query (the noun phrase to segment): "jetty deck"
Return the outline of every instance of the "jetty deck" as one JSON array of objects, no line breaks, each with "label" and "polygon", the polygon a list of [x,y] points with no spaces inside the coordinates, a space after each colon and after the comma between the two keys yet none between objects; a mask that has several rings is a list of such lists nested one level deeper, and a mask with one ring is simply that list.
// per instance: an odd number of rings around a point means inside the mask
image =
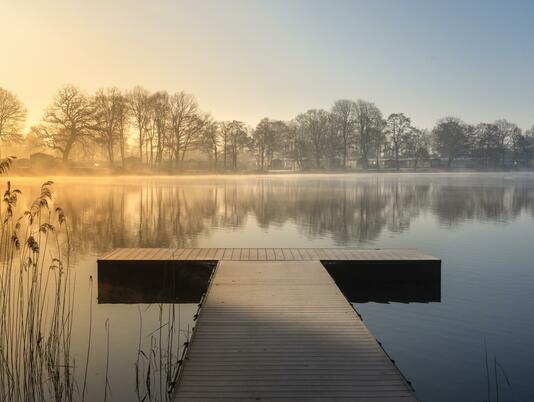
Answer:
[{"label": "jetty deck", "polygon": [[174,401],[263,400],[289,401],[300,400],[327,401],[417,401],[412,388],[369,331],[322,264],[326,261],[346,261],[361,262],[402,262],[404,266],[421,262],[439,263],[439,260],[415,250],[351,249],[120,249],[112,251],[99,259],[108,263],[115,261],[213,261],[217,263],[177,380],[174,395]]},{"label": "jetty deck", "polygon": [[440,260],[414,249],[377,249],[337,248],[117,248],[99,258],[99,261],[129,260],[146,261],[218,261],[222,260],[241,261],[360,261],[416,262],[421,261],[428,262]]}]

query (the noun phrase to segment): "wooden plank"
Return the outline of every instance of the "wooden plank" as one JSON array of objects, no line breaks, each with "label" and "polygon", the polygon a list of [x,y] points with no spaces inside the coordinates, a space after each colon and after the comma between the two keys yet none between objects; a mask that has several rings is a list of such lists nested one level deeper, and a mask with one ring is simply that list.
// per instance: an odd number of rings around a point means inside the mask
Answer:
[{"label": "wooden plank", "polygon": [[191,255],[190,254],[190,259],[194,260],[198,260],[205,249],[201,248],[195,248]]},{"label": "wooden plank", "polygon": [[130,255],[134,252],[135,249],[133,248],[123,248],[119,259],[122,260],[128,260]]},{"label": "wooden plank", "polygon": [[190,248],[186,248],[183,253],[180,257],[180,260],[189,260],[189,257],[193,251],[194,250]]},{"label": "wooden plank", "polygon": [[365,249],[343,248],[260,248],[231,248],[227,249],[203,248],[180,248],[176,249],[158,248],[119,248],[110,251],[101,256],[99,260],[206,260],[278,260],[322,260],[379,261],[439,261],[439,259],[425,254],[417,250],[409,249]]},{"label": "wooden plank", "polygon": [[266,249],[263,249],[266,255],[266,258],[264,259],[271,261],[276,260],[275,252],[274,249],[270,248]]},{"label": "wooden plank", "polygon": [[337,259],[334,253],[333,249],[325,248],[321,250],[322,251],[328,260],[337,260]]},{"label": "wooden plank", "polygon": [[[174,401],[199,400],[264,400],[268,399],[289,400],[416,401],[415,397],[408,384],[374,339],[319,261],[285,261],[221,261],[218,265],[199,316],[178,381],[174,396]],[[297,258],[292,250],[275,249],[273,253],[275,258]]]},{"label": "wooden plank", "polygon": [[309,259],[307,255],[308,254],[303,253],[302,250],[303,249],[296,248],[292,249],[292,254],[293,254],[296,261],[300,261],[307,260]]},{"label": "wooden plank", "polygon": [[182,255],[184,254],[185,250],[186,249],[180,248],[175,248],[177,249],[172,249],[171,258],[173,260],[180,260]]},{"label": "wooden plank", "polygon": [[196,259],[201,260],[205,260],[209,259],[207,258],[208,252],[211,250],[208,248],[202,248],[204,249],[200,249],[200,251]]},{"label": "wooden plank", "polygon": [[116,248],[118,249],[113,249],[103,254],[98,258],[101,260],[113,260],[115,255],[120,252],[121,249],[120,249]]},{"label": "wooden plank", "polygon": [[226,250],[222,248],[218,248],[216,249],[215,258],[213,259],[217,260],[221,260],[223,258],[225,251]]},{"label": "wooden plank", "polygon": [[137,256],[139,256],[144,253],[144,249],[142,248],[131,248],[126,258],[129,260],[133,260],[138,259]]},{"label": "wooden plank", "polygon": [[344,255],[346,260],[351,260],[354,252],[353,249],[347,248],[346,248],[342,250],[343,254]]},{"label": "wooden plank", "polygon": [[320,260],[319,256],[315,249],[311,248],[307,248],[306,251],[310,256],[312,260]]},{"label": "wooden plank", "polygon": [[310,255],[305,248],[300,248],[299,247],[298,252],[300,255],[302,260],[310,260],[312,259]]},{"label": "wooden plank", "polygon": [[225,250],[224,248],[224,253],[222,259],[223,260],[231,260],[232,252],[233,254],[233,249],[227,248]]},{"label": "wooden plank", "polygon": [[115,249],[114,249],[99,257],[101,258],[98,259],[103,260],[115,260],[119,259],[116,257],[118,256],[122,253],[123,249],[121,248],[117,248]]},{"label": "wooden plank", "polygon": [[168,249],[162,248],[153,249],[155,250],[155,251],[153,255],[151,257],[152,260],[159,260],[163,259],[161,258],[165,253]]},{"label": "wooden plank", "polygon": [[311,248],[307,248],[306,251],[310,256],[312,260],[319,260],[319,256],[318,255],[315,251],[315,249]]},{"label": "wooden plank", "polygon": [[313,250],[319,260],[323,260],[327,259],[326,255],[323,250],[322,248],[315,248]]},{"label": "wooden plank", "polygon": [[142,252],[141,257],[137,257],[140,259],[148,261],[152,260],[152,257],[158,249],[152,248],[145,248],[143,254]]},{"label": "wooden plank", "polygon": [[[124,248],[118,248],[117,251],[118,252],[112,255],[114,256],[109,259],[111,260],[121,260],[122,256],[125,252],[126,249]],[[108,258],[103,258],[101,259],[105,260]]]},{"label": "wooden plank", "polygon": [[152,258],[152,254],[153,256],[155,248],[141,248],[142,252],[133,257],[133,259],[136,259],[150,261]]},{"label": "wooden plank", "polygon": [[176,249],[158,248],[117,248],[102,255],[98,260],[160,260],[164,259],[187,260],[195,259],[200,260],[219,260],[224,259],[245,260],[283,260],[287,261],[308,260],[323,260],[368,261],[439,261],[439,259],[411,249],[365,249],[343,248],[258,248],[233,248],[229,249],[201,248],[180,248]]},{"label": "wooden plank", "polygon": [[258,249],[254,248],[251,248],[249,254],[249,258],[251,261],[255,261],[258,260]]},{"label": "wooden plank", "polygon": [[119,260],[123,260],[128,255],[131,250],[130,248],[121,248],[119,252],[115,257],[114,259]]},{"label": "wooden plank", "polygon": [[261,248],[257,248],[259,249],[256,249],[257,255],[257,260],[266,260],[266,253],[265,249]]},{"label": "wooden plank", "polygon": [[333,257],[337,260],[343,260],[345,259],[345,255],[343,253],[341,249],[335,248],[330,249],[329,250],[333,255]]},{"label": "wooden plank", "polygon": [[233,248],[235,249],[232,249],[231,260],[235,261],[239,261],[240,259],[241,249],[237,248]]},{"label": "wooden plank", "polygon": [[284,249],[281,249],[283,257],[283,260],[289,261],[293,260],[293,256],[290,249],[286,248],[282,248]]},{"label": "wooden plank", "polygon": [[158,260],[163,261],[173,261],[177,259],[176,256],[176,249],[172,248],[174,249],[163,249],[161,253],[159,254],[158,255]]},{"label": "wooden plank", "polygon": [[158,248],[151,248],[149,249],[148,249],[145,255],[145,259],[148,260],[154,260],[154,256],[162,249]]},{"label": "wooden plank", "polygon": [[210,260],[214,260],[217,253],[217,249],[215,248],[209,248],[207,253],[206,254],[206,258]]}]

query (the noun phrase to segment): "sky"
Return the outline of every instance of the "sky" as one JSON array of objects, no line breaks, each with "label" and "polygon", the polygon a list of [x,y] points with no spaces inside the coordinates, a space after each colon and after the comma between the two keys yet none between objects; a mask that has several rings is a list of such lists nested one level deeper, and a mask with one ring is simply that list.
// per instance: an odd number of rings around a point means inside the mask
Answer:
[{"label": "sky", "polygon": [[420,128],[431,128],[440,117],[455,115],[470,123],[505,118],[526,129],[534,125],[534,1],[459,1],[371,0],[367,1],[225,0],[212,1],[40,0],[0,0],[0,86],[17,94],[27,107],[29,124],[37,123],[60,86],[73,83],[88,93],[113,85],[126,90],[140,84],[150,90],[185,91],[195,95],[202,109],[220,120],[238,119],[254,125],[263,117],[288,120],[310,108],[329,108],[336,99],[363,99],[376,103],[385,116],[402,111]]}]

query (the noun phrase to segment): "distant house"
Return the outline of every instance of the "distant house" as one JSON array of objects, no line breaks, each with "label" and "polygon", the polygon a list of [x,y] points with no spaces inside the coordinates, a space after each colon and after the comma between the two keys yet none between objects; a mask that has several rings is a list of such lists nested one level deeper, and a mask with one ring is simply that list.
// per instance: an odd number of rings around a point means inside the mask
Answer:
[{"label": "distant house", "polygon": [[[432,161],[428,159],[404,158],[399,158],[398,162],[399,164],[399,168],[404,169],[426,168],[431,166]],[[397,169],[397,161],[393,158],[389,159],[385,159],[380,161],[382,167],[390,169]]]},{"label": "distant house", "polygon": [[361,167],[361,162],[357,159],[353,158],[349,158],[346,162],[346,167],[350,169],[356,169]]},{"label": "distant house", "polygon": [[295,161],[291,159],[287,158],[276,158],[271,161],[269,168],[273,170],[295,170]]},{"label": "distant house", "polygon": [[62,160],[51,155],[41,152],[36,152],[38,153],[31,154],[29,160],[29,164],[31,168],[35,170],[39,170],[43,169],[45,170],[57,168],[63,165]]}]

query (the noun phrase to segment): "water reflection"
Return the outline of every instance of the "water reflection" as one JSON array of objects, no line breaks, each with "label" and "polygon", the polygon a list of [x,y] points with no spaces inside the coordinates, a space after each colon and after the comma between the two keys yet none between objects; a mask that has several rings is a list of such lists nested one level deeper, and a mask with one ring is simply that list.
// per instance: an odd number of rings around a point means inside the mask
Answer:
[{"label": "water reflection", "polygon": [[[338,246],[417,247],[444,260],[441,293],[420,294],[421,287],[383,297],[370,285],[343,291],[354,301],[441,301],[437,303],[390,304],[366,303],[357,306],[367,325],[414,384],[421,399],[433,401],[487,400],[487,381],[484,363],[484,340],[487,339],[490,361],[495,355],[512,381],[516,400],[534,400],[530,376],[534,369],[533,362],[524,351],[534,348],[531,334],[534,330],[531,314],[534,308],[531,234],[534,215],[534,176],[525,174],[427,175],[369,175],[158,178],[59,178],[52,188],[55,202],[65,210],[74,255],[71,262],[76,273],[76,311],[73,325],[72,352],[78,362],[85,362],[89,333],[91,337],[87,401],[101,401],[106,384],[109,379],[114,400],[135,400],[149,393],[144,387],[148,373],[172,373],[176,366],[161,364],[159,351],[166,355],[170,349],[173,363],[180,357],[180,345],[188,338],[198,304],[145,304],[96,303],[96,291],[92,292],[90,277],[97,278],[96,253],[103,253],[115,247],[329,247]],[[43,179],[13,178],[13,182],[23,191],[15,216],[19,216],[39,193]],[[151,389],[164,394],[167,379],[154,375],[149,382]],[[84,384],[83,369],[77,369],[77,384]],[[173,349],[167,348],[165,340],[178,338]],[[177,326],[166,325],[176,314]],[[107,281],[111,288],[122,278]],[[145,359],[157,353],[157,361]],[[109,378],[105,374],[109,358]],[[107,353],[108,342],[114,347]],[[133,290],[141,284],[132,283]]]},{"label": "water reflection", "polygon": [[419,176],[410,177],[383,177],[355,176],[288,178],[256,177],[251,178],[187,179],[122,179],[114,183],[106,182],[60,184],[55,187],[56,195],[69,217],[76,250],[81,253],[92,250],[102,252],[114,247],[198,247],[198,236],[208,236],[216,229],[232,230],[242,228],[252,219],[254,225],[264,230],[289,224],[294,225],[301,235],[309,239],[331,237],[335,245],[362,244],[375,240],[385,231],[399,233],[407,230],[415,219],[424,213],[432,216],[444,227],[454,227],[466,221],[510,222],[524,212],[534,217],[534,188],[521,179],[505,180],[488,177],[486,181],[479,178],[457,177],[453,179]]}]

